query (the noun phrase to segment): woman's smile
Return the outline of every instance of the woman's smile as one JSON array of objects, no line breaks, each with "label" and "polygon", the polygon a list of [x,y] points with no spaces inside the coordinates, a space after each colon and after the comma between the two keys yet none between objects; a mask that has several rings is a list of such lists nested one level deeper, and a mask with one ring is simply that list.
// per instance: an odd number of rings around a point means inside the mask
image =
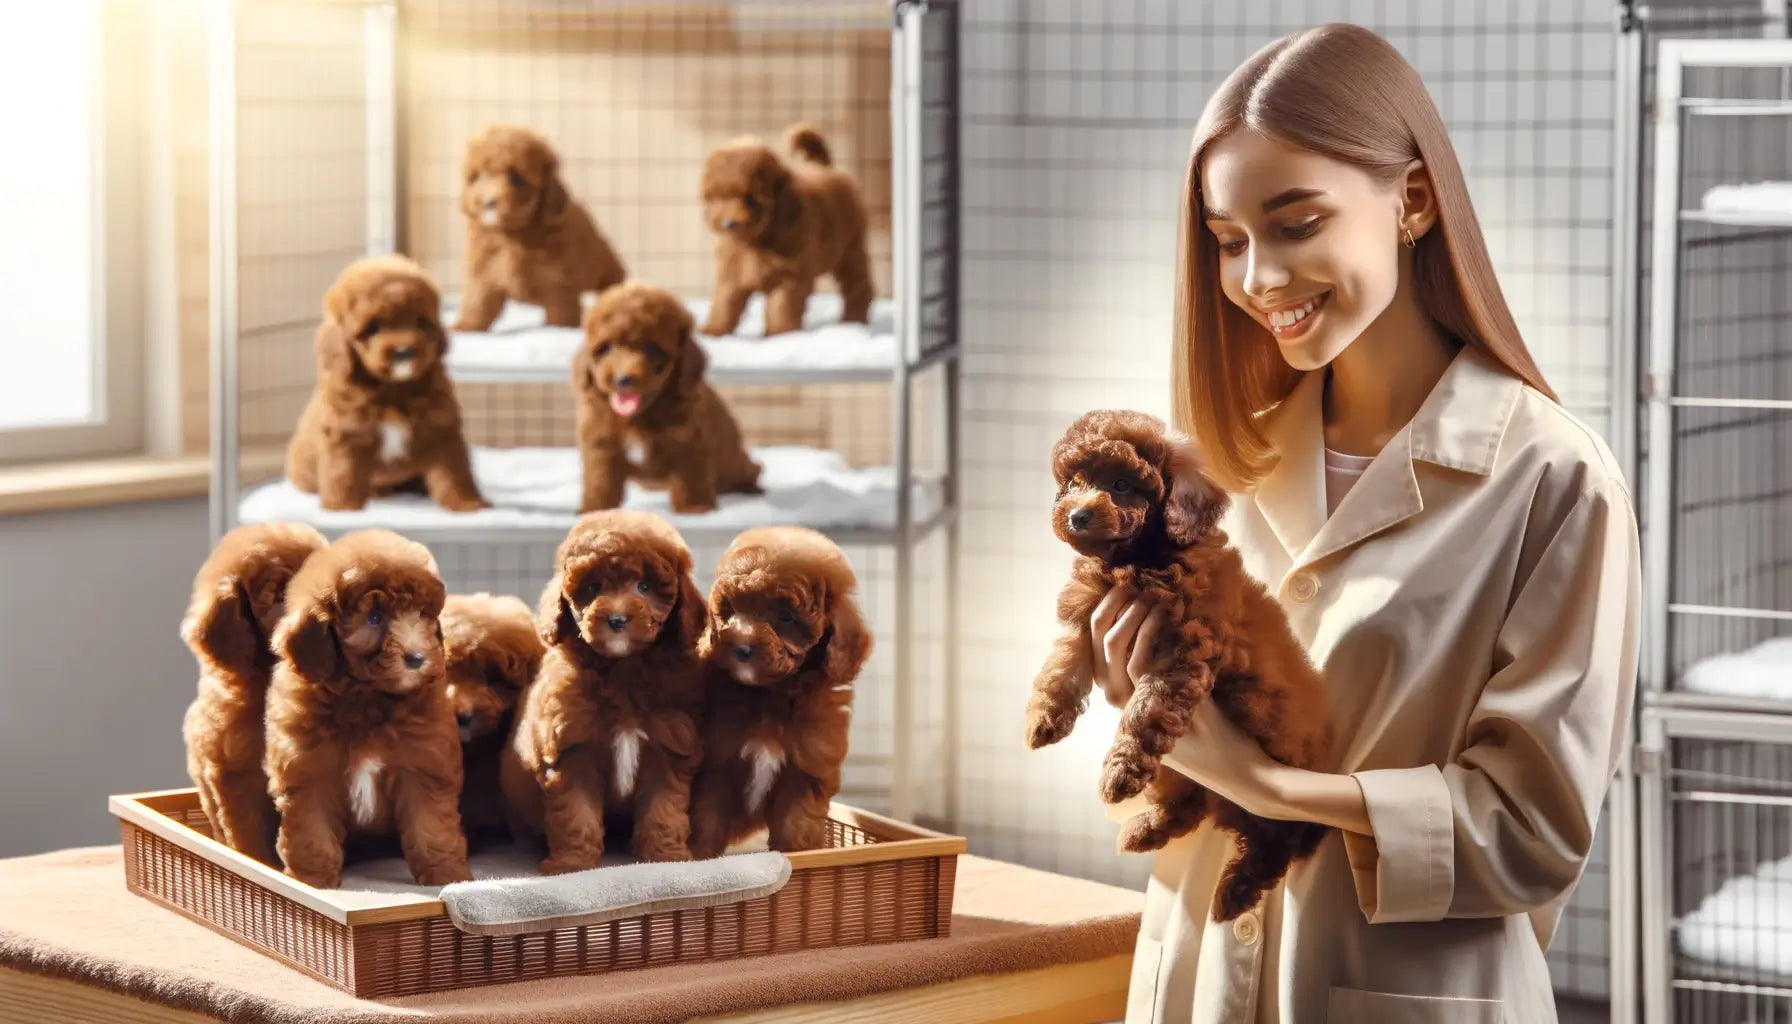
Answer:
[{"label": "woman's smile", "polygon": [[1294,340],[1308,334],[1332,293],[1328,290],[1305,299],[1269,308],[1258,308],[1266,325],[1277,338],[1283,340]]}]

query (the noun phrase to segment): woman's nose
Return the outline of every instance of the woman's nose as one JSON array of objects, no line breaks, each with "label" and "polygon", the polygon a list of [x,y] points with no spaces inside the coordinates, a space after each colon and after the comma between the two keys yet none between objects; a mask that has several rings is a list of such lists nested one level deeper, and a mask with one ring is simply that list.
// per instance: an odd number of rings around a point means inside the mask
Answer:
[{"label": "woman's nose", "polygon": [[1285,287],[1292,278],[1285,265],[1259,246],[1252,246],[1248,259],[1244,282],[1244,291],[1255,298],[1259,298],[1278,288]]}]

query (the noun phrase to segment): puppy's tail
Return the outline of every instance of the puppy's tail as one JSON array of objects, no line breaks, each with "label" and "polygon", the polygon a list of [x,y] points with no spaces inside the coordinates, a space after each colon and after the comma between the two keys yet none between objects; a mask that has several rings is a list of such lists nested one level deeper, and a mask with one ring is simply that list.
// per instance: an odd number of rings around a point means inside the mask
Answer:
[{"label": "puppy's tail", "polygon": [[831,154],[824,138],[814,126],[804,123],[800,123],[791,126],[786,133],[786,145],[789,152],[810,162],[824,166],[832,166]]}]

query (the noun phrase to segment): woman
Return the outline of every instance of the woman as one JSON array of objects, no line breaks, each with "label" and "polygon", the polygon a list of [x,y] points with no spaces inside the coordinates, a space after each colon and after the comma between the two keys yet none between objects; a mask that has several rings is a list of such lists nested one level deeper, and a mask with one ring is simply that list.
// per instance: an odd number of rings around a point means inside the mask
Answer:
[{"label": "woman", "polygon": [[[1206,703],[1166,763],[1253,813],[1336,828],[1254,911],[1222,927],[1207,915],[1216,881],[1234,849],[1230,836],[1206,825],[1157,853],[1133,966],[1128,1021],[1543,1022],[1556,1020],[1544,951],[1589,850],[1633,702],[1639,573],[1635,522],[1625,484],[1605,445],[1559,405],[1526,350],[1496,282],[1446,130],[1416,73],[1385,40],[1354,26],[1328,24],[1262,48],[1219,87],[1195,132],[1181,218],[1174,417],[1234,499],[1224,527],[1250,570],[1278,599],[1328,683],[1336,734],[1332,773],[1281,766]],[[1116,590],[1095,614],[1095,674],[1113,703],[1124,702],[1158,627],[1147,606]],[[1140,809],[1131,801],[1109,808],[1116,821]]]}]

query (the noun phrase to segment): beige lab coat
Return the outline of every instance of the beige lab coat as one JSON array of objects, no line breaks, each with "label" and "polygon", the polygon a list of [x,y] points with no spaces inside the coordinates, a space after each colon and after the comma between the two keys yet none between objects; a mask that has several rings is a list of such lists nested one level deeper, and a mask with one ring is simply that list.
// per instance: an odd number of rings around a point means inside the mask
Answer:
[{"label": "beige lab coat", "polygon": [[[1328,520],[1324,511],[1321,407],[1323,373],[1309,373],[1267,422],[1283,458],[1250,495],[1238,495],[1224,525],[1250,570],[1279,599],[1328,684],[1338,740],[1333,770],[1354,775],[1364,794],[1374,837],[1334,833],[1251,913],[1221,927],[1209,918],[1210,899],[1233,841],[1207,824],[1155,854],[1129,994],[1127,1022],[1442,1024],[1547,1024],[1556,1018],[1544,956],[1568,892],[1581,875],[1633,701],[1640,582],[1637,531],[1626,486],[1606,446],[1577,420],[1474,348],[1464,348],[1410,422],[1379,453]],[[1117,821],[1137,809],[1136,799],[1108,809]]]}]

